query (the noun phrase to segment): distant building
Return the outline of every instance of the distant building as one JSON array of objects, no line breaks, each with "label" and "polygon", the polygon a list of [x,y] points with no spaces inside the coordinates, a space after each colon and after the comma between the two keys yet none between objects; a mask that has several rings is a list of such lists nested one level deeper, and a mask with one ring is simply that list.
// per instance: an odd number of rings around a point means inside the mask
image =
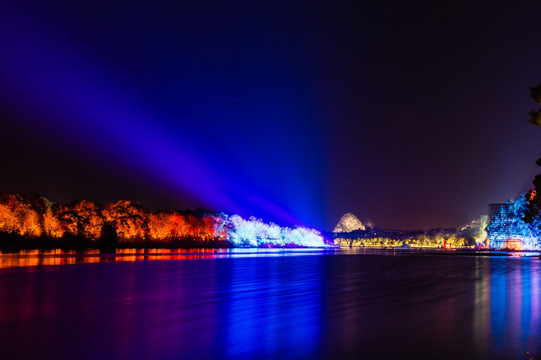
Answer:
[{"label": "distant building", "polygon": [[495,215],[499,214],[503,206],[504,207],[509,208],[509,204],[507,203],[492,203],[494,204],[489,204],[489,210],[488,214],[489,218],[489,222],[490,220],[491,222]]},{"label": "distant building", "polygon": [[489,204],[488,213],[490,228],[488,235],[487,244],[489,248],[496,249],[501,249],[505,244],[507,240],[514,237],[513,230],[508,223],[508,218],[501,215],[503,209],[506,214],[509,209],[509,203],[492,203],[494,204]]},{"label": "distant building", "polygon": [[528,203],[525,196],[521,195],[518,199],[512,200],[502,204],[489,204],[489,223],[486,229],[488,236],[488,240],[487,244],[489,248],[494,249],[532,250],[537,249],[541,246],[537,231],[529,224],[524,222],[524,211],[526,211]]}]

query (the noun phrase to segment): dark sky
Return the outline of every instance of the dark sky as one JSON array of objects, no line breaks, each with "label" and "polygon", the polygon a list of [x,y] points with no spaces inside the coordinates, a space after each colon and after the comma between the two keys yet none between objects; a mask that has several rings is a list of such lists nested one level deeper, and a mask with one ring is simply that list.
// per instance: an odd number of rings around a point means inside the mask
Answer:
[{"label": "dark sky", "polygon": [[541,82],[541,40],[539,33],[541,2],[403,1],[351,2],[329,1],[191,1],[59,1],[5,0],[0,3],[0,192],[35,192],[62,203],[83,198],[104,202],[132,198],[153,210],[203,207],[287,224],[298,223],[330,230],[345,211],[381,226],[410,229],[462,225],[486,212],[487,204],[507,200],[530,188],[541,146],[541,130],[527,123],[527,113],[536,106],[528,97],[528,88]]}]

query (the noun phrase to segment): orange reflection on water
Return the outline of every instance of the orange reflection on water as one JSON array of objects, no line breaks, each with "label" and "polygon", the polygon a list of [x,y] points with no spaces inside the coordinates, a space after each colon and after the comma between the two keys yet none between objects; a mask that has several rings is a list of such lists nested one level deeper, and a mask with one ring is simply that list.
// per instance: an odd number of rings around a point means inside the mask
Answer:
[{"label": "orange reflection on water", "polygon": [[0,258],[0,268],[22,267],[31,266],[36,266],[40,265],[39,263],[39,259],[37,258],[14,258],[10,257],[6,258],[3,254]]},{"label": "orange reflection on water", "polygon": [[102,253],[98,250],[90,250],[83,252],[71,250],[67,251],[58,249],[42,251],[38,250],[4,253],[0,252],[0,269],[15,267],[27,267],[47,265],[59,265],[82,264],[106,262],[123,262],[169,260],[189,260],[223,258],[234,257],[287,256],[312,255],[321,253],[324,250],[318,249],[300,249],[262,248],[223,248],[221,249],[117,249],[115,253]]},{"label": "orange reflection on water", "polygon": [[[33,266],[50,265],[67,265],[72,264],[79,263],[81,258],[75,257],[68,257],[64,256],[60,257],[52,256],[42,256],[40,253],[39,255],[23,256],[14,255],[10,254],[11,255],[0,255],[0,268],[21,267]],[[99,261],[99,258],[90,258],[85,258],[85,263],[90,262],[95,262],[96,259]]]},{"label": "orange reflection on water", "polygon": [[7,268],[58,265],[83,264],[105,262],[127,262],[151,260],[189,260],[207,258],[213,258],[220,255],[229,255],[229,249],[117,249],[115,253],[101,253],[98,249],[88,250],[83,252],[71,250],[52,249],[54,250],[24,250],[9,253],[0,252],[0,269]]}]

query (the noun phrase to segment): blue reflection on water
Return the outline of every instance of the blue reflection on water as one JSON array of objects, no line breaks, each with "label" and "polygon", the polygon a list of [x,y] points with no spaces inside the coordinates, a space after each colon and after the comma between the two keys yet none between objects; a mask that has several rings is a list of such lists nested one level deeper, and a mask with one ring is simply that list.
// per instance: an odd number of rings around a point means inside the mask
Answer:
[{"label": "blue reflection on water", "polygon": [[[491,334],[493,338],[492,344],[493,348],[505,353],[511,344],[519,345],[523,349],[533,352],[541,352],[541,344],[539,338],[540,330],[539,305],[541,301],[539,291],[539,283],[540,277],[539,260],[534,258],[492,258],[491,262],[490,283]],[[511,356],[517,356],[511,352],[506,352]]]},{"label": "blue reflection on water", "polygon": [[[527,338],[529,331],[529,326],[531,315],[531,298],[532,294],[531,287],[531,271],[530,266],[521,268],[520,276],[522,283],[522,290],[519,294],[521,297],[522,306],[521,307],[522,314],[521,315],[521,338]],[[531,259],[524,259],[524,263],[530,263]]]},{"label": "blue reflection on water", "polygon": [[[321,304],[321,287],[318,281],[319,273],[312,270],[321,268],[320,257],[310,258],[310,269],[308,270],[295,266],[295,262],[269,261],[259,265],[257,272],[251,271],[257,260],[252,260],[248,263],[244,262],[236,262],[219,275],[219,283],[230,290],[222,295],[220,303],[221,332],[219,337],[225,340],[220,348],[228,358],[239,358],[259,356],[274,357],[285,353],[292,357],[303,357],[315,354],[320,331],[319,317]],[[287,277],[283,276],[286,271]]]},{"label": "blue reflection on water", "polygon": [[[495,347],[501,347],[505,342],[505,334],[504,334],[507,315],[507,280],[504,272],[503,275],[501,269],[497,268],[492,270],[490,274],[491,284],[490,296],[491,318],[491,330],[495,340]],[[502,259],[493,259],[492,263]]]}]

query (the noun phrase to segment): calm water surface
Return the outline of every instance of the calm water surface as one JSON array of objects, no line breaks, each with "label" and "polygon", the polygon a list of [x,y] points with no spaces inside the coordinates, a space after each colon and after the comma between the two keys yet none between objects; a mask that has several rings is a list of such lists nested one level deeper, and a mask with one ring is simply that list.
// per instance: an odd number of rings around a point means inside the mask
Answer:
[{"label": "calm water surface", "polygon": [[140,359],[271,358],[448,359],[524,359],[524,350],[541,356],[541,259],[530,257],[491,257],[427,255],[409,252],[323,251],[226,251],[181,254],[134,254],[100,255],[40,254],[0,255],[0,359]]}]

